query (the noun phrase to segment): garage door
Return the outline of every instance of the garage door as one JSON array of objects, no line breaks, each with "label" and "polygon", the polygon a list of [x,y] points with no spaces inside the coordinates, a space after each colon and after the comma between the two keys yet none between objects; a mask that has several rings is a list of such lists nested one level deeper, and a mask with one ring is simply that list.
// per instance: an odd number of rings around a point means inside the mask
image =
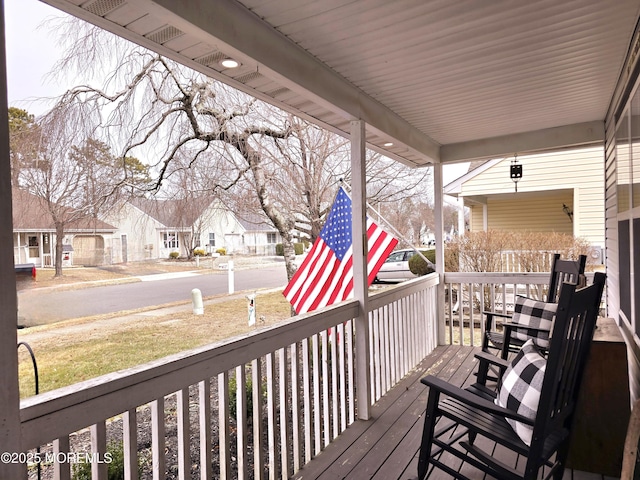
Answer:
[{"label": "garage door", "polygon": [[76,265],[93,266],[102,264],[104,257],[104,239],[100,236],[75,236],[73,240],[73,245],[74,249],[73,256],[73,264]]}]

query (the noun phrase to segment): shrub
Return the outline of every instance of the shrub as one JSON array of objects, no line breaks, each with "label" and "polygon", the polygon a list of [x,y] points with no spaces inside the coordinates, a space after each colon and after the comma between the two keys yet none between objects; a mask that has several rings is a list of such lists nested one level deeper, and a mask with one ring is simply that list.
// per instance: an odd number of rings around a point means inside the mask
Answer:
[{"label": "shrub", "polygon": [[502,272],[512,271],[533,272],[550,272],[550,262],[553,253],[560,253],[562,258],[575,259],[582,254],[587,255],[588,263],[591,259],[591,247],[584,239],[576,238],[571,235],[552,232],[512,232],[493,230],[483,232],[469,232],[448,244],[448,248],[456,252],[459,257],[459,269],[450,269],[447,263],[447,271]]},{"label": "shrub", "polygon": [[172,251],[171,253],[170,251],[169,258],[172,259],[176,259],[180,257],[180,253],[176,251]]},{"label": "shrub", "polygon": [[206,256],[206,252],[204,249],[200,248],[197,248],[193,250],[193,255],[196,256]]},{"label": "shrub", "polygon": [[[229,380],[228,384],[229,388],[229,412],[231,417],[235,418],[237,414],[237,398],[236,394],[237,390],[237,384],[236,377],[232,376]],[[247,416],[248,419],[252,418],[253,412],[253,385],[251,376],[246,376],[245,389],[245,397]],[[262,397],[266,397],[266,385],[262,385]]]},{"label": "shrub", "polygon": [[[303,252],[304,254],[305,244],[302,242],[298,243],[294,243],[294,251],[295,255],[301,255]],[[276,246],[275,251],[277,256],[284,256],[284,247],[282,243],[277,243]]]},{"label": "shrub", "polygon": [[217,249],[216,248],[216,253],[220,254],[221,256],[225,256],[227,253],[226,248],[222,247]]},{"label": "shrub", "polygon": [[[416,253],[409,260],[409,268],[411,272],[419,276],[422,276],[431,273],[435,271],[421,256]],[[435,264],[435,250],[420,250],[421,253],[430,261]]]}]

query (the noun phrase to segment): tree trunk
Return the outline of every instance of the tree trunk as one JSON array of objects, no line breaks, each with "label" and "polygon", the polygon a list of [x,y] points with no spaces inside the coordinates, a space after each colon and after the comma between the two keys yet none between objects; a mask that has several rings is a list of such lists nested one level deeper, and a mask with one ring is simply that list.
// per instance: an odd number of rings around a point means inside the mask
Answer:
[{"label": "tree trunk", "polygon": [[64,224],[59,222],[55,223],[56,232],[55,255],[55,261],[54,263],[55,267],[55,271],[54,278],[63,276],[62,275],[63,245],[64,229]]}]

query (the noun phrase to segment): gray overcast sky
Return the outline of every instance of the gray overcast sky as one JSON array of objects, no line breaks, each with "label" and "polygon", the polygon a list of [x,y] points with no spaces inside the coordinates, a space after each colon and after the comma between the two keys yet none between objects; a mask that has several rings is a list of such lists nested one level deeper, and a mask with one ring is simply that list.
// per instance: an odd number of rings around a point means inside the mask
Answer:
[{"label": "gray overcast sky", "polygon": [[53,16],[62,16],[62,12],[37,0],[4,0],[5,14],[7,53],[8,99],[10,105],[22,108],[36,115],[43,113],[47,108],[46,103],[30,101],[35,97],[50,97],[64,92],[65,88],[61,85],[56,85],[46,81],[45,76],[52,68],[59,55],[59,51],[56,47],[56,38],[46,27],[41,25],[46,18]]},{"label": "gray overcast sky", "polygon": [[[43,22],[48,18],[65,15],[64,13],[37,0],[5,0],[5,14],[7,53],[8,96],[9,105],[24,109],[37,116],[45,112],[49,106],[47,102],[34,100],[38,98],[51,97],[62,94],[70,86],[54,84],[45,78],[61,54],[56,44],[56,37]],[[444,181],[445,185],[466,172],[469,164],[450,165],[444,167]]]}]

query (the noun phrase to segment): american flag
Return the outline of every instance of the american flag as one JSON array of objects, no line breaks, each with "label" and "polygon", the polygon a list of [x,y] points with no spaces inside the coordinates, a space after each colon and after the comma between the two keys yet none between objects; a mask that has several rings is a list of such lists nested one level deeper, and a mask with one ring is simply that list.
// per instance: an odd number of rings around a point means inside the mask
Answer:
[{"label": "american flag", "polygon": [[[297,314],[305,313],[349,298],[353,292],[352,241],[352,232],[351,228],[352,208],[351,199],[341,186],[323,229],[306,257],[283,292],[284,296],[292,305]],[[367,218],[367,236],[369,249],[367,261],[368,285],[372,283],[379,269],[399,241],[376,225],[371,219]]]}]

